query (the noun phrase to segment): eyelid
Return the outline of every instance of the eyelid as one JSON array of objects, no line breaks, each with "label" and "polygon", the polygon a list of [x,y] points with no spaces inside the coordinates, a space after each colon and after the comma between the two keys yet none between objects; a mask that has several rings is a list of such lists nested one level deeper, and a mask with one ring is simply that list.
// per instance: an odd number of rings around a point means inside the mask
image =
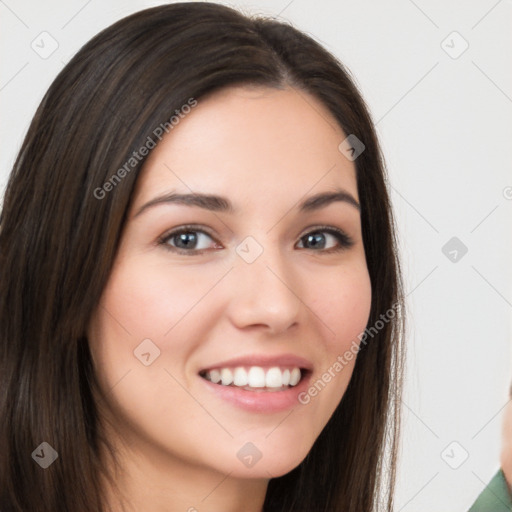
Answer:
[{"label": "eyelid", "polygon": [[171,229],[167,231],[158,238],[161,239],[168,239],[172,235],[181,234],[179,233],[190,231],[195,231],[204,233],[213,238],[214,236],[207,227],[197,224],[185,224]]},{"label": "eyelid", "polygon": [[331,225],[312,225],[305,228],[302,235],[298,236],[301,238],[304,236],[313,232],[318,232],[322,231],[333,232],[344,235],[348,238],[351,238],[344,230],[335,226]]}]

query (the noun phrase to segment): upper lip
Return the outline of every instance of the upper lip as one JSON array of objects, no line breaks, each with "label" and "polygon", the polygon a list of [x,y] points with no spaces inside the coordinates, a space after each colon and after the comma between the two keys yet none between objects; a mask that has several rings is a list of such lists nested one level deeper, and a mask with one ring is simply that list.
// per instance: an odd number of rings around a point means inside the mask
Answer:
[{"label": "upper lip", "polygon": [[312,363],[308,360],[302,357],[288,353],[289,354],[284,354],[272,356],[259,354],[246,355],[212,364],[202,368],[200,371],[201,372],[216,368],[222,368],[244,366],[277,367],[286,366],[302,368],[311,371],[313,367]]}]

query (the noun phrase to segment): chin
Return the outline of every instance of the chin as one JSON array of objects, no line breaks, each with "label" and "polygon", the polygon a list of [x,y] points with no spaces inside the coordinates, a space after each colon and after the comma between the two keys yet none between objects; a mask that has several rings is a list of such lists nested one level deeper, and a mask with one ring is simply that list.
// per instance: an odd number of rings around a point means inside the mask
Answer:
[{"label": "chin", "polygon": [[285,475],[293,470],[301,463],[304,458],[298,459],[283,460],[276,457],[275,460],[268,460],[264,462],[263,458],[260,460],[252,467],[245,468],[239,467],[235,470],[231,472],[230,476],[235,478],[248,479],[267,479],[280,477]]}]

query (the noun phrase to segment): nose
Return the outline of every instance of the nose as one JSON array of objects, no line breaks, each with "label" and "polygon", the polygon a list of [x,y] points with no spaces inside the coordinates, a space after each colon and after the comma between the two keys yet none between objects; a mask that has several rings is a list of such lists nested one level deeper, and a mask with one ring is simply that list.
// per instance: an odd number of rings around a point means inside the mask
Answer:
[{"label": "nose", "polygon": [[242,329],[258,326],[273,334],[284,332],[299,323],[299,317],[303,303],[300,297],[300,289],[298,280],[294,276],[291,266],[284,261],[284,257],[277,249],[271,251],[266,248],[262,255],[254,262],[248,263],[239,257],[231,274],[231,278],[234,283],[227,312],[233,324]]}]

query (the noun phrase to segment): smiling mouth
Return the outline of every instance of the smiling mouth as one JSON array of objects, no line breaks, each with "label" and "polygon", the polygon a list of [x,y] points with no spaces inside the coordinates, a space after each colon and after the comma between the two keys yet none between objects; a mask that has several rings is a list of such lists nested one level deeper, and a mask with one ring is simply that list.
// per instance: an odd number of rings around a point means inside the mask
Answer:
[{"label": "smiling mouth", "polygon": [[268,392],[283,391],[296,387],[310,370],[297,367],[286,367],[274,366],[265,368],[260,366],[240,366],[233,368],[217,368],[201,371],[199,374],[202,378],[220,386],[240,388],[248,391],[263,392]]}]

